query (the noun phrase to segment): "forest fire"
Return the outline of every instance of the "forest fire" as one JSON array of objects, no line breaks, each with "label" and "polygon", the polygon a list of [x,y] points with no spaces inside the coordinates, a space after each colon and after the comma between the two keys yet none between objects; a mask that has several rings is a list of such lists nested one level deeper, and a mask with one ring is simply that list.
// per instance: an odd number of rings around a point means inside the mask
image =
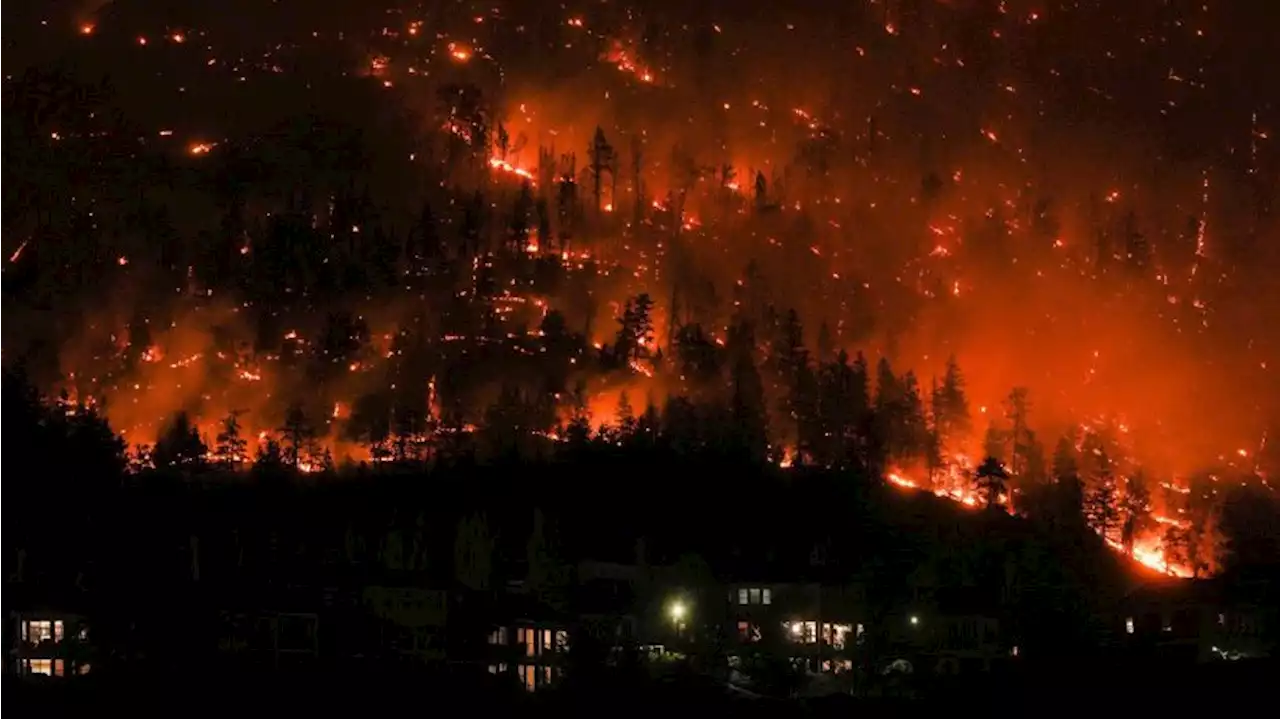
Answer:
[{"label": "forest fire", "polygon": [[[155,191],[105,192],[133,181],[138,163],[72,193],[34,187],[23,198],[75,197],[73,220],[53,226],[41,204],[14,221],[6,278],[78,292],[67,322],[30,321],[33,346],[58,348],[40,376],[46,390],[99,406],[130,444],[140,469],[174,453],[173,427],[198,437],[203,462],[239,471],[262,457],[313,474],[345,463],[428,464],[459,450],[554,452],[576,441],[619,445],[641,432],[680,447],[724,448],[782,468],[821,467],[855,476],[888,466],[883,480],[978,509],[992,503],[1022,516],[1050,515],[1065,501],[1111,546],[1159,572],[1192,577],[1215,567],[1216,516],[1229,484],[1269,488],[1277,457],[1264,438],[1280,412],[1274,367],[1280,351],[1266,320],[1280,304],[1271,273],[1276,239],[1274,118],[1258,107],[1224,109],[1247,134],[1210,138],[1176,112],[1197,44],[1161,39],[1159,80],[1146,95],[1082,80],[1074,50],[1041,65],[1004,60],[1035,55],[1060,18],[1013,11],[970,20],[980,33],[914,17],[878,18],[852,33],[826,28],[785,23],[758,31],[717,19],[663,32],[636,18],[622,23],[593,12],[537,25],[491,14],[438,30],[406,17],[356,43],[339,73],[382,98],[333,102],[377,130],[322,127],[308,121],[248,130],[199,125],[202,139],[175,146],[191,158]],[[30,168],[83,156],[96,163],[128,157],[172,117],[130,135],[95,107],[86,117],[41,125]],[[251,67],[313,93],[305,66],[265,52],[229,63],[195,25],[181,31],[125,28],[124,44],[168,38],[136,53],[189,53],[202,74],[228,64],[231,89],[258,83]],[[94,246],[72,261],[50,262],[48,237],[83,236]],[[982,492],[974,476],[988,456],[1008,467],[1006,492]],[[1120,118],[1120,129],[1083,128],[1073,112]],[[87,154],[86,145],[129,135],[125,150]],[[543,66],[580,68],[571,81],[549,83]],[[1115,47],[1116,68],[1155,62]],[[527,40],[528,50],[503,48],[488,33]],[[1214,107],[1235,102],[1199,77]],[[1158,123],[1181,143],[1132,130]],[[215,85],[203,74],[179,87]],[[342,56],[319,43],[314,57]],[[1078,482],[1079,498],[1058,496]]]}]

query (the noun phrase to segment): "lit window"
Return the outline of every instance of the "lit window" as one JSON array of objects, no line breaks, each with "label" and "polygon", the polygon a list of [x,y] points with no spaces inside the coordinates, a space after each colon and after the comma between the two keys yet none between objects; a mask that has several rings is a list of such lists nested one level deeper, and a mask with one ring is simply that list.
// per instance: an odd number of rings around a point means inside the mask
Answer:
[{"label": "lit window", "polygon": [[31,659],[27,661],[28,674],[38,675],[53,676],[53,662],[49,659]]},{"label": "lit window", "polygon": [[550,653],[552,650],[552,630],[542,630],[542,653]]},{"label": "lit window", "polygon": [[1125,621],[1125,625],[1126,633],[1130,634],[1134,634],[1135,630],[1135,625],[1133,617],[1127,617]]},{"label": "lit window", "polygon": [[53,622],[47,620],[23,621],[22,632],[24,641],[36,644],[49,640],[53,638]]},{"label": "lit window", "polygon": [[547,685],[551,684],[552,678],[552,666],[543,666],[542,669],[543,676],[542,679],[542,684]]},{"label": "lit window", "polygon": [[488,637],[488,643],[492,645],[503,646],[507,645],[507,627],[500,627],[493,630]]},{"label": "lit window", "polygon": [[64,659],[53,659],[53,676],[61,677],[65,675],[65,666]]},{"label": "lit window", "polygon": [[784,625],[789,630],[792,640],[797,643],[808,644],[813,644],[817,642],[817,623],[813,621],[797,621]]},{"label": "lit window", "polygon": [[771,588],[764,588],[762,591],[763,604],[767,605],[771,605]]},{"label": "lit window", "polygon": [[532,665],[519,665],[517,670],[526,690],[531,692],[535,690],[536,686],[536,667]]},{"label": "lit window", "polygon": [[836,649],[843,649],[846,644],[846,636],[853,631],[852,625],[846,624],[823,624],[823,639],[824,643]]},{"label": "lit window", "polygon": [[555,640],[556,652],[561,653],[568,650],[568,640],[567,631],[563,630],[557,630],[555,633]]},{"label": "lit window", "polygon": [[524,632],[524,642],[526,649],[526,655],[531,657],[536,655],[537,647],[537,631],[534,629],[526,629]]},{"label": "lit window", "polygon": [[53,638],[55,642],[61,642],[64,637],[64,624],[62,620],[55,620],[53,623]]},{"label": "lit window", "polygon": [[78,674],[83,675],[90,673],[90,664],[88,663],[78,664],[77,671]]},{"label": "lit window", "polygon": [[748,591],[745,587],[738,590],[738,603],[741,605],[748,605]]},{"label": "lit window", "polygon": [[761,590],[758,588],[751,588],[749,591],[750,600],[750,604],[756,605],[761,603]]}]

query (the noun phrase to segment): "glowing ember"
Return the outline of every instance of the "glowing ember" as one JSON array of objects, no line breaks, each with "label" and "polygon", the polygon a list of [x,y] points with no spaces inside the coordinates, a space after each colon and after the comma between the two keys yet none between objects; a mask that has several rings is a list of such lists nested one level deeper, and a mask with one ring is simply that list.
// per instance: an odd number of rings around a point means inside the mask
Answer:
[{"label": "glowing ember", "polygon": [[473,57],[473,51],[468,47],[455,43],[449,43],[448,48],[450,57],[457,62],[464,63],[468,62]]}]

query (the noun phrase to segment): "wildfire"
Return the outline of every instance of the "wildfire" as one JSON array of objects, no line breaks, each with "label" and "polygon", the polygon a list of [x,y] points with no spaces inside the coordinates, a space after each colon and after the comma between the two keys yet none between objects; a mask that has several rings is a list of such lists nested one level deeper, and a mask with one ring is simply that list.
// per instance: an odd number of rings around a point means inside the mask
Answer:
[{"label": "wildfire", "polygon": [[536,185],[536,178],[529,170],[515,166],[504,160],[495,157],[489,159],[489,167],[502,173],[513,175],[528,181],[532,184]]},{"label": "wildfire", "polygon": [[462,63],[468,62],[473,57],[473,52],[469,47],[456,43],[451,42],[448,46],[449,56],[455,61]]},{"label": "wildfire", "polygon": [[603,59],[613,65],[620,71],[631,75],[643,83],[652,84],[656,82],[656,76],[652,69],[640,62],[633,52],[627,48],[620,42],[614,41],[610,49],[603,55]]},{"label": "wildfire", "polygon": [[[983,507],[983,500],[971,485],[972,464],[967,457],[957,456],[944,463],[944,469],[935,475],[932,484],[910,478],[904,470],[892,469],[886,473],[885,478],[888,483],[904,489],[930,491],[936,496],[952,500],[968,508]],[[1118,553],[1126,554],[1139,563],[1153,570],[1182,578],[1189,578],[1194,575],[1190,568],[1179,563],[1171,562],[1160,538],[1154,533],[1135,540],[1132,547],[1127,551],[1122,543],[1111,538],[1104,538],[1107,545]],[[1186,522],[1154,514],[1153,519],[1157,524],[1185,526]],[[1001,494],[996,501],[1007,513],[1013,511],[1007,494]]]}]

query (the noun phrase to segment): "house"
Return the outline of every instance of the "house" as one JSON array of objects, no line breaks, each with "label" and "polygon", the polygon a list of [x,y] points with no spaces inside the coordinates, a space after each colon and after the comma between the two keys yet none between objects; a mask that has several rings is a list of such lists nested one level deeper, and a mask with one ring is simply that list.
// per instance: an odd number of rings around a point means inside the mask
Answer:
[{"label": "house", "polygon": [[1262,585],[1234,583],[1219,578],[1162,583],[1139,588],[1125,598],[1122,614],[1122,636],[1125,647],[1131,652],[1148,658],[1176,663],[1202,663],[1229,660],[1265,658],[1274,656],[1277,613],[1274,590]]},{"label": "house", "polygon": [[67,677],[87,674],[91,671],[92,659],[88,624],[82,616],[61,611],[40,610],[36,611],[12,611],[9,615],[13,638],[6,667],[10,672],[29,677]]},{"label": "house", "polygon": [[373,639],[383,656],[410,663],[426,663],[442,661],[446,658],[446,634],[449,598],[446,591],[411,587],[369,586],[362,591],[362,605],[367,616],[372,618],[375,631]]},{"label": "house", "polygon": [[492,612],[486,639],[487,649],[485,654],[488,672],[494,675],[512,677],[527,691],[533,692],[556,684],[563,676],[568,663],[569,635],[572,624],[567,615],[537,600],[516,583],[498,597]]},{"label": "house", "polygon": [[909,662],[914,673],[938,676],[950,676],[980,674],[1000,670],[1018,651],[1003,635],[997,609],[998,603],[977,587],[942,587],[915,593],[915,600],[901,611],[893,612],[882,618],[883,626],[878,628],[883,661],[889,664],[900,661]]},{"label": "house", "polygon": [[830,585],[819,583],[759,582],[731,583],[727,589],[729,631],[737,651],[731,654],[730,664],[736,663],[735,656],[752,651],[755,646],[765,644],[774,652],[780,644],[795,666],[811,673],[841,674],[851,671],[855,652],[866,632],[865,597],[859,585]]},{"label": "house", "polygon": [[322,596],[310,587],[295,585],[280,586],[245,585],[226,589],[216,597],[216,651],[222,662],[258,669],[286,669],[314,666],[320,658],[320,635]]}]

